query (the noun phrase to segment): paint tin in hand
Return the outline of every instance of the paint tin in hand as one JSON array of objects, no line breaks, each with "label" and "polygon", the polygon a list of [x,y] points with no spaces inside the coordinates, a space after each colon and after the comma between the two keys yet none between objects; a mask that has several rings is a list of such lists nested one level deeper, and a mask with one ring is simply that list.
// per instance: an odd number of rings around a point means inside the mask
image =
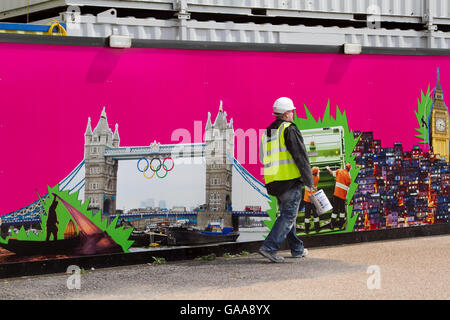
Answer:
[{"label": "paint tin in hand", "polygon": [[318,191],[310,196],[310,200],[314,205],[318,214],[321,215],[333,209],[333,208],[328,198],[323,190],[318,190]]}]

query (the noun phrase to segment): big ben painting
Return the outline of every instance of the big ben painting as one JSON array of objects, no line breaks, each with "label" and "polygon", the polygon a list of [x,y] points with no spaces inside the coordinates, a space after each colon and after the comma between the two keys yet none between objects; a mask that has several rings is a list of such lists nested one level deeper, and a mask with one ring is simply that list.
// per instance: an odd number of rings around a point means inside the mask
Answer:
[{"label": "big ben painting", "polygon": [[437,82],[433,97],[433,103],[430,115],[429,135],[430,139],[430,146],[433,153],[445,158],[448,163],[449,159],[449,115],[447,106],[445,105],[443,92],[440,81],[440,73],[438,68],[437,73]]}]

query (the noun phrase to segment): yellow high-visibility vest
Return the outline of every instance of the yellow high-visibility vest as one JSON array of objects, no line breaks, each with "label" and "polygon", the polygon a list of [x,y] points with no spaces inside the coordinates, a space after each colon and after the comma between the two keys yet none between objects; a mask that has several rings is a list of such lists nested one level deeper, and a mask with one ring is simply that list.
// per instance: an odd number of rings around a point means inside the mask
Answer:
[{"label": "yellow high-visibility vest", "polygon": [[266,184],[276,181],[284,181],[294,179],[301,177],[300,172],[292,156],[287,149],[285,142],[284,133],[286,129],[293,123],[290,122],[283,122],[277,130],[273,130],[271,137],[267,137],[266,132],[263,134],[261,142],[262,154],[262,162],[264,166],[264,176]]}]

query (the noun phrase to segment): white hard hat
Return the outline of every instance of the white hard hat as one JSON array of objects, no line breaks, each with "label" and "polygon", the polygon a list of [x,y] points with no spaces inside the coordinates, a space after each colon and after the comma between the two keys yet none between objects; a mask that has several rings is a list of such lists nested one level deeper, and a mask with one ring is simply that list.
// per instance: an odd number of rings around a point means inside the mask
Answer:
[{"label": "white hard hat", "polygon": [[284,97],[280,97],[282,98],[278,98],[274,103],[273,108],[273,113],[274,115],[283,114],[288,111],[290,111],[296,109],[294,106],[293,102],[290,98]]}]

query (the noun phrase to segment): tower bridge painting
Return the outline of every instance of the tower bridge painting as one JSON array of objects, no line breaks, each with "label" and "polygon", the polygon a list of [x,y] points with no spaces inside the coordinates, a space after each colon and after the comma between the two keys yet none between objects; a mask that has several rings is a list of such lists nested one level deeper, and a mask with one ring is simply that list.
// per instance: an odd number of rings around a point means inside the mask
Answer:
[{"label": "tower bridge painting", "polygon": [[[174,168],[176,159],[189,159],[198,164],[197,158],[205,165],[205,213],[197,213],[197,222],[202,225],[207,223],[210,218],[222,218],[226,224],[231,225],[231,214],[263,217],[268,215],[264,212],[250,212],[232,211],[232,189],[233,167],[237,167],[239,174],[243,176],[245,181],[259,192],[262,202],[266,202],[268,198],[263,184],[242,167],[234,157],[234,146],[235,134],[233,126],[233,119],[228,120],[226,111],[224,111],[221,103],[214,122],[211,118],[211,113],[208,113],[204,135],[204,143],[161,144],[155,141],[148,146],[125,147],[121,146],[117,123],[114,132],[109,128],[105,108],[102,112],[96,127],[92,130],[91,121],[89,117],[85,135],[85,153],[84,157],[85,173],[84,202],[90,200],[90,209],[109,215],[115,215],[117,207],[117,190],[119,161],[126,160],[136,160],[137,169],[147,179],[164,177]],[[166,171],[160,177],[159,170]]]}]

